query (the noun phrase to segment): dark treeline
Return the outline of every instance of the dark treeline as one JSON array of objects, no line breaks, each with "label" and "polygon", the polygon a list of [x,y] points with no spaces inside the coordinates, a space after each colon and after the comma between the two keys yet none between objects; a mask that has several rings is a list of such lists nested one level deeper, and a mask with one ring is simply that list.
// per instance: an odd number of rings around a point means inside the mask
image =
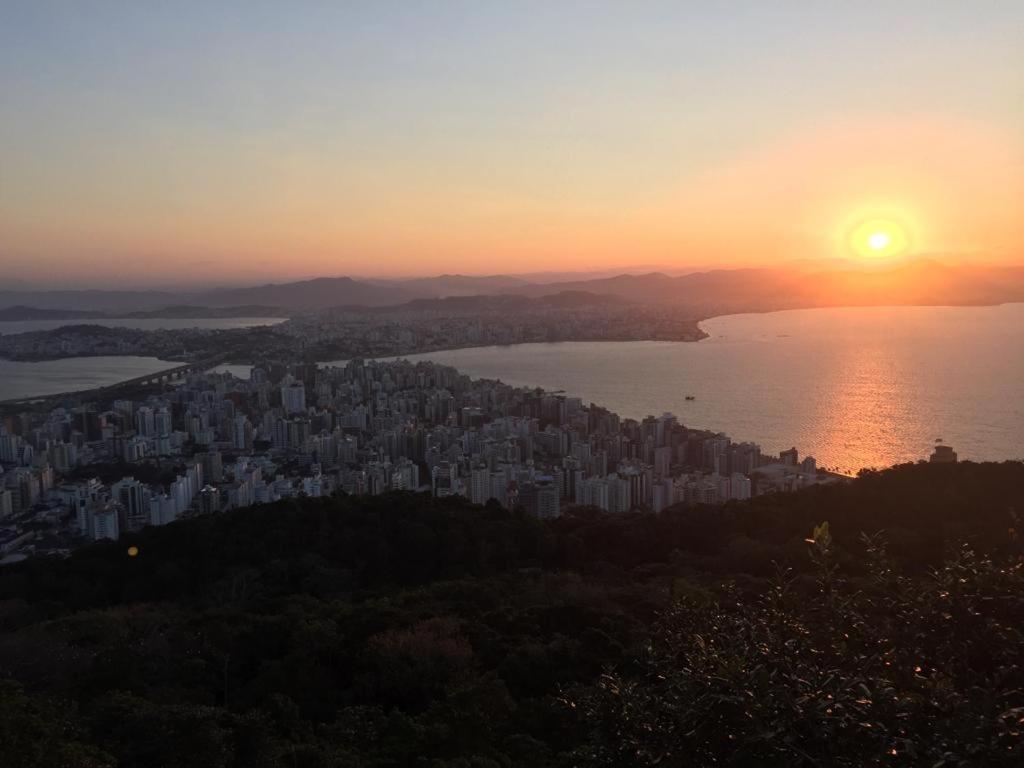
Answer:
[{"label": "dark treeline", "polygon": [[905,465],[846,483],[717,507],[673,508],[661,514],[606,515],[584,507],[547,524],[500,508],[414,494],[294,500],[184,521],[78,551],[65,560],[37,559],[0,569],[0,755],[4,766],[249,766],[1010,765],[1020,760],[1024,710],[1024,600],[1018,511],[1024,510],[1024,464]]}]

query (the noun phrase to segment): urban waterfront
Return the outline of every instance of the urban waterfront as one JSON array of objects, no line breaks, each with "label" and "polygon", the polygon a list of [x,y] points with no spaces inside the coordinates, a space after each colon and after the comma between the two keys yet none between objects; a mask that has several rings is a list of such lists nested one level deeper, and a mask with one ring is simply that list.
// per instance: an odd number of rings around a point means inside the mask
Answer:
[{"label": "urban waterfront", "polygon": [[[427,359],[450,365],[473,377],[499,378],[510,384],[559,390],[634,418],[671,411],[687,426],[722,431],[740,440],[753,440],[774,453],[794,445],[818,458],[822,465],[848,472],[924,458],[937,437],[954,446],[963,458],[982,460],[1019,459],[1024,453],[1024,303],[989,307],[917,307],[816,309],[719,317],[701,323],[710,337],[698,343],[654,342],[573,342],[468,348],[407,356],[410,360]],[[74,358],[37,363],[0,361],[0,399],[46,394],[111,384],[173,365],[153,357]],[[243,378],[248,378],[249,366],[220,366]]]},{"label": "urban waterfront", "polygon": [[740,440],[753,440],[774,453],[794,445],[818,458],[821,464],[849,472],[925,458],[937,437],[954,446],[962,458],[981,460],[1020,459],[1024,454],[1024,303],[990,307],[914,307],[816,309],[719,317],[700,323],[710,337],[698,343],[646,342],[596,342],[523,345],[464,349],[408,356],[448,364],[473,377],[499,378],[508,383],[562,390],[634,418],[670,411],[688,426],[722,431]]},{"label": "urban waterfront", "polygon": [[1021,52],[1024,0],[876,2],[323,2],[0,1],[0,768],[1024,768],[1024,160]]}]

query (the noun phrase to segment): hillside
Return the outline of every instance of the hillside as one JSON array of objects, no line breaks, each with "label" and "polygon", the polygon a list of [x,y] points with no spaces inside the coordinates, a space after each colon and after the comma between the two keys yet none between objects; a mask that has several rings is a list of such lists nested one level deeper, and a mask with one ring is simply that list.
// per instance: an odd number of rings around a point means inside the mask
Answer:
[{"label": "hillside", "polygon": [[9,288],[4,284],[0,289],[0,308],[23,306],[46,310],[77,310],[114,312],[149,309],[176,303],[180,297],[174,293],[162,291],[106,290],[20,290]]},{"label": "hillside", "polygon": [[[673,277],[660,273],[622,275],[605,279],[560,283],[558,289],[615,295],[630,301],[662,303],[688,308],[699,318],[722,314],[833,306],[982,305],[1024,300],[1024,267],[949,266],[925,258],[898,264],[872,268],[852,267],[844,262],[816,268],[807,264],[801,268],[712,270]],[[531,285],[511,292],[534,296],[550,292],[552,286]]]},{"label": "hillside", "polygon": [[102,313],[94,311],[77,310],[43,309],[27,306],[17,305],[0,309],[0,322],[9,321],[43,320],[62,319],[84,319],[102,317]]},{"label": "hillside", "polygon": [[452,296],[443,298],[419,299],[395,306],[369,307],[356,305],[335,307],[336,311],[371,313],[378,314],[412,312],[431,312],[449,314],[494,312],[517,313],[549,309],[569,309],[630,303],[618,296],[596,294],[583,291],[563,291],[534,298],[512,294]]},{"label": "hillside", "polygon": [[1024,300],[1024,267],[952,266],[924,258],[893,264],[875,265],[823,260],[771,268],[719,269],[674,276],[659,272],[574,280],[529,282],[517,277],[446,275],[406,280],[355,279],[348,277],[319,278],[295,282],[174,294],[161,292],[113,291],[0,291],[0,309],[20,306],[43,310],[105,310],[110,317],[133,311],[155,316],[169,307],[183,317],[187,307],[219,308],[226,311],[243,307],[307,311],[347,306],[392,307],[420,300],[475,299],[492,295],[515,295],[536,298],[565,294],[613,296],[628,302],[670,305],[688,310],[695,317],[813,307],[895,305],[985,305]]},{"label": "hillside", "polygon": [[200,294],[193,300],[212,306],[228,306],[250,304],[275,306],[296,309],[320,309],[341,304],[358,304],[364,306],[381,306],[402,303],[418,297],[415,293],[400,286],[380,286],[346,277],[318,278],[304,281],[242,288],[221,289]]},{"label": "hillside", "polygon": [[[548,524],[488,507],[412,494],[290,501],[145,530],[124,541],[86,547],[64,561],[30,561],[0,570],[0,746],[5,766],[510,766],[725,765],[729,766],[1010,765],[1020,759],[1024,680],[1020,660],[1024,596],[1015,510],[1024,509],[1024,464],[908,465],[840,485],[716,508],[672,509],[660,515],[604,515],[582,508]],[[888,549],[859,535],[887,528]]]},{"label": "hillside", "polygon": [[215,308],[191,305],[173,305],[154,310],[129,310],[109,312],[61,309],[42,309],[25,306],[14,306],[0,309],[0,321],[55,320],[101,319],[193,319],[255,317],[278,317],[287,316],[288,312],[279,308],[257,305],[220,307]]},{"label": "hillside", "polygon": [[531,281],[518,277],[505,275],[480,276],[453,274],[445,274],[434,277],[428,277],[404,279],[365,279],[365,281],[376,285],[395,287],[411,292],[424,298],[442,298],[458,296],[469,296],[493,293],[498,293],[528,285]]}]

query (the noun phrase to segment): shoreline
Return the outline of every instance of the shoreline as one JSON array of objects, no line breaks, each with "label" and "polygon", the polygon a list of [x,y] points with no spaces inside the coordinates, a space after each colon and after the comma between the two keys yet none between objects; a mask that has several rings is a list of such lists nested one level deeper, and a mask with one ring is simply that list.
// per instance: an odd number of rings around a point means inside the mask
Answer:
[{"label": "shoreline", "polygon": [[[663,343],[699,343],[712,335],[701,325],[709,321],[730,317],[771,315],[793,312],[806,312],[826,310],[939,309],[991,308],[1024,303],[1024,301],[1002,301],[989,303],[942,304],[859,304],[829,305],[729,312],[714,314],[692,320],[698,337],[668,338],[637,337],[633,338],[586,337],[548,341],[526,341],[503,344],[485,343],[432,347],[427,349],[391,351],[381,354],[365,352],[347,358],[382,359],[490,347],[514,347],[529,344],[604,343],[658,342]],[[149,357],[154,356],[137,353],[112,354],[105,352],[100,354],[75,353],[41,356],[10,356],[0,353],[0,361],[32,363],[101,357]],[[197,330],[217,332],[277,327],[293,318],[273,318],[279,322],[223,329],[217,328],[188,327],[167,329],[142,329],[123,326],[103,326],[110,328],[145,332]],[[253,356],[231,357],[223,364],[236,365],[254,365]],[[89,325],[89,322],[72,322],[54,329],[25,331],[19,333],[49,333],[63,327]],[[186,357],[165,358],[170,362],[184,364],[194,361]],[[187,318],[218,320],[231,318]],[[0,337],[20,335],[0,333]],[[104,318],[109,319],[135,319],[131,318]]]},{"label": "shoreline", "polygon": [[[522,388],[564,389],[634,418],[673,409],[686,423],[762,442],[770,451],[789,447],[789,439],[848,477],[861,467],[878,467],[921,459],[934,434],[945,434],[968,455],[988,460],[1017,459],[1020,450],[1006,441],[1018,419],[1011,412],[1007,426],[985,430],[983,439],[947,413],[938,432],[926,426],[922,435],[918,419],[899,419],[892,424],[907,428],[897,447],[874,450],[844,449],[820,439],[820,431],[802,429],[798,419],[787,428],[779,405],[761,395],[752,406],[742,406],[740,420],[730,418],[732,408],[721,397],[744,396],[746,384],[729,380],[728,370],[742,371],[746,381],[756,381],[761,369],[742,362],[751,351],[758,361],[776,354],[772,349],[807,360],[800,339],[773,338],[807,333],[812,349],[820,349],[834,338],[858,345],[865,330],[879,343],[884,329],[906,317],[909,329],[920,328],[918,333],[900,334],[895,346],[946,341],[945,347],[956,351],[974,332],[992,328],[1004,349],[1019,343],[1021,302],[1009,302],[964,312],[959,305],[917,309],[899,307],[878,311],[861,307],[830,308],[820,313],[792,310],[767,313],[736,313],[743,320],[731,325],[726,314],[702,321],[702,339],[713,338],[711,345],[684,347],[678,339],[607,338],[604,334],[588,334],[572,341],[535,341],[503,345],[482,343],[463,344],[403,345],[403,352],[360,356],[367,359],[433,360],[475,378],[499,379]],[[95,376],[94,368],[110,368],[99,373],[118,377],[120,358],[141,356],[120,355],[106,360],[72,359],[65,365],[55,362],[32,367],[9,363],[12,389],[3,399],[25,401],[28,395],[42,399],[53,395],[39,395],[32,381],[39,369],[39,381],[70,396],[73,389],[88,392],[98,380],[109,392],[117,387]],[[296,343],[294,353],[252,360],[244,347],[204,371],[222,367],[247,380],[249,366],[272,361],[342,365],[356,354],[302,356]],[[805,379],[814,407],[826,418],[819,379]],[[719,344],[719,335],[729,336],[728,343],[752,339],[759,342],[755,347]],[[1015,374],[996,390],[1020,393]],[[860,385],[845,393],[854,400],[872,399]],[[175,364],[162,355],[155,368],[141,369],[146,373]],[[701,403],[684,405],[682,394],[696,394]],[[618,360],[622,365],[604,378],[600,372]],[[999,370],[1019,371],[1018,362],[1000,365]],[[761,407],[769,409],[765,430],[759,427],[767,419],[755,413]],[[64,382],[52,383],[43,375],[51,371]],[[808,376],[822,367],[806,360]],[[75,380],[78,367],[89,377],[84,381]],[[1002,414],[1007,408],[994,406],[985,412]],[[947,398],[941,398],[937,413],[948,407]],[[722,369],[719,359],[736,363]],[[817,331],[819,317],[828,331]],[[793,398],[787,395],[778,403],[789,404]],[[934,404],[934,391],[930,389],[928,402]],[[769,313],[779,319],[756,317]],[[783,372],[783,382],[794,378]],[[949,433],[956,424],[961,432]]]},{"label": "shoreline", "polygon": [[[492,347],[513,348],[529,344],[548,345],[586,343],[634,343],[651,342],[668,344],[687,343],[698,343],[712,337],[702,324],[714,320],[731,317],[771,315],[790,312],[804,312],[826,310],[907,309],[941,309],[990,308],[1024,303],[1016,300],[994,303],[976,304],[848,305],[792,308],[757,311],[731,312],[711,315],[694,320],[694,327],[699,334],[698,338],[609,338],[605,337],[566,339],[551,341],[527,341],[504,344],[483,343],[475,344],[461,344],[379,354],[371,353],[354,354],[346,358],[312,361],[320,366],[343,359],[348,360],[359,358],[370,360],[398,359],[430,354]],[[154,358],[158,356],[136,353],[112,354],[107,352],[95,354],[71,353],[53,356],[7,356],[0,353],[0,362],[32,364],[70,360],[87,360],[99,358]],[[219,365],[246,366],[256,366],[260,362],[253,356],[229,356]],[[163,356],[156,358],[173,365],[189,364],[196,361],[190,357]],[[243,330],[247,328],[272,327],[281,323],[271,325],[251,326],[240,329],[208,329],[212,331]],[[115,382],[105,386],[114,388],[122,382]],[[47,333],[51,331],[30,331],[26,333]],[[39,399],[54,395],[38,395]],[[86,388],[78,391],[86,392],[93,388]]]}]

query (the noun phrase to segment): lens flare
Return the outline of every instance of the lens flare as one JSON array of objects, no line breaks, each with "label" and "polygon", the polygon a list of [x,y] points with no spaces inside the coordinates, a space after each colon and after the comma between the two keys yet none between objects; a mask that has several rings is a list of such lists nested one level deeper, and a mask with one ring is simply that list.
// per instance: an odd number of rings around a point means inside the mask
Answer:
[{"label": "lens flare", "polygon": [[852,229],[847,237],[850,248],[859,256],[865,258],[879,258],[899,256],[907,252],[910,247],[910,238],[905,228],[894,220],[882,218],[872,218],[861,222]]}]

